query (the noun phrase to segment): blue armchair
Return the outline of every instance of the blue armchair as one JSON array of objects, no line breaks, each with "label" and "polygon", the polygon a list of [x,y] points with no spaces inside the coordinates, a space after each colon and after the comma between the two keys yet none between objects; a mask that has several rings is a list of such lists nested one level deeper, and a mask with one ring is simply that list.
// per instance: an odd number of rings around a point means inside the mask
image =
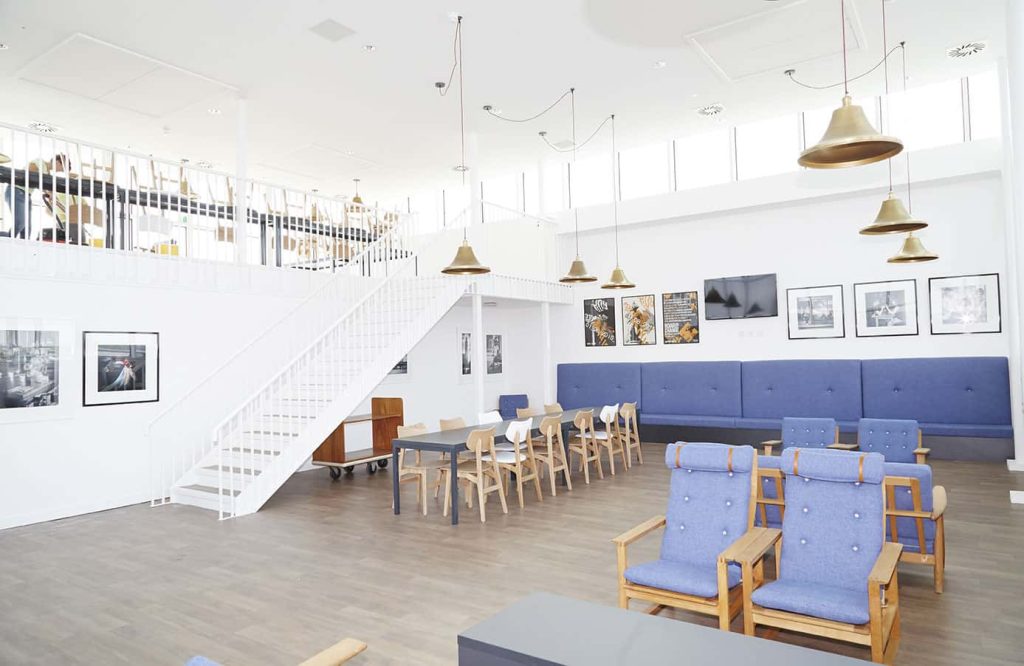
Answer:
[{"label": "blue armchair", "polygon": [[[719,555],[752,527],[757,473],[757,457],[752,447],[705,443],[687,444],[680,442],[666,446],[666,464],[672,470],[667,515],[653,518],[613,539],[617,549],[619,606],[628,609],[630,598],[655,603],[650,612],[656,613],[668,606],[719,617],[719,627],[725,631],[743,607],[739,568],[722,560]],[[660,527],[665,527],[659,560],[632,566],[628,565],[627,546]]]},{"label": "blue armchair", "polygon": [[[885,459],[877,453],[846,454],[793,447],[783,452],[780,466],[787,477],[786,510],[782,530],[756,528],[724,556],[742,566],[745,634],[753,635],[758,624],[870,646],[872,661],[891,663],[899,645],[899,598],[896,568],[903,545],[885,542],[883,485]],[[758,585],[757,567],[769,549],[781,542],[781,554],[776,550],[777,580]]]},{"label": "blue armchair", "polygon": [[810,448],[856,448],[855,446],[843,445],[838,442],[839,433],[835,418],[803,418],[787,417],[782,419],[782,439],[762,442],[765,455],[772,455],[774,447],[781,445],[783,450],[793,447]]},{"label": "blue armchair", "polygon": [[885,462],[885,477],[887,528],[887,540],[903,544],[901,561],[927,565],[933,568],[934,588],[936,593],[943,593],[945,556],[944,513],[948,501],[945,487],[933,485],[931,467],[921,464]]},{"label": "blue armchair", "polygon": [[922,447],[922,437],[918,422],[914,420],[861,418],[858,425],[858,443],[860,450],[881,453],[887,462],[924,464],[930,450]]}]

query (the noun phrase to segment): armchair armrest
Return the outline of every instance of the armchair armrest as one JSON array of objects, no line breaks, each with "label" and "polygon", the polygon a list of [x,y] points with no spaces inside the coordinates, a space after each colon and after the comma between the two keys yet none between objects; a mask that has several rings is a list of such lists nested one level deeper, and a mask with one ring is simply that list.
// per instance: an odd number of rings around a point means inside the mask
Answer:
[{"label": "armchair armrest", "polygon": [[784,441],[780,440],[766,440],[759,443],[764,450],[764,455],[772,456],[773,452],[773,448],[777,446],[781,447]]},{"label": "armchair armrest", "polygon": [[944,486],[934,486],[932,493],[933,506],[932,515],[932,519],[937,519],[943,515],[947,505],[947,494]]},{"label": "armchair armrest", "polygon": [[341,641],[303,662],[299,666],[337,666],[348,661],[356,655],[364,651],[367,647],[366,643],[350,638],[346,638]]},{"label": "armchair armrest", "polygon": [[828,445],[827,448],[839,450],[852,451],[859,449],[859,444],[854,444],[838,443],[839,442]]},{"label": "armchair armrest", "polygon": [[752,564],[763,558],[767,551],[775,545],[781,537],[782,533],[780,529],[772,528],[754,527],[743,536],[735,541],[718,556],[719,561],[734,562],[740,564]]},{"label": "armchair armrest", "polygon": [[901,543],[885,542],[881,551],[869,575],[869,584],[876,585],[885,585],[889,584],[895,574],[903,547]]},{"label": "armchair armrest", "polygon": [[612,541],[618,546],[627,546],[666,524],[666,518],[663,516],[655,516],[616,537]]},{"label": "armchair armrest", "polygon": [[927,457],[930,453],[930,448],[919,447],[912,452],[915,454],[915,462],[918,464],[925,464]]}]

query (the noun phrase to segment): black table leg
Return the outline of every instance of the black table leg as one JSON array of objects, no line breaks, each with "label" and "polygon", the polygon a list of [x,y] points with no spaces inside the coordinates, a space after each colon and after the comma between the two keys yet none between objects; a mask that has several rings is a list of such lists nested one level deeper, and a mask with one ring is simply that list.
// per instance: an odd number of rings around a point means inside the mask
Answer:
[{"label": "black table leg", "polygon": [[450,485],[451,507],[451,523],[453,526],[458,524],[458,516],[460,500],[459,493],[457,472],[458,462],[458,456],[456,451],[452,451],[450,457]]},{"label": "black table leg", "polygon": [[400,499],[399,466],[398,457],[399,459],[399,447],[394,444],[392,446],[392,459],[391,463],[392,469],[393,495],[393,510],[395,515],[400,515]]}]

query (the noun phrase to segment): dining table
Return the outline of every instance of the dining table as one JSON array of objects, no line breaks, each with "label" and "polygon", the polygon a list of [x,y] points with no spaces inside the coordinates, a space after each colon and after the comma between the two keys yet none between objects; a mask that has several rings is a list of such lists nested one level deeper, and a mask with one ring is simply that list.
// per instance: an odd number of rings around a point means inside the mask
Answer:
[{"label": "dining table", "polygon": [[[494,428],[496,438],[504,436],[510,424],[525,419],[510,419],[503,421],[423,434],[414,436],[397,438],[392,441],[392,456],[393,508],[395,516],[400,514],[399,453],[401,449],[444,453],[448,454],[450,467],[449,481],[451,488],[451,525],[457,525],[459,520],[458,454],[468,450],[466,443],[471,432],[476,430]],[[602,407],[584,407],[565,410],[558,416],[563,427],[574,422],[577,414],[582,411],[593,411],[596,416]],[[541,419],[551,415],[534,417],[535,425],[539,425]]]}]

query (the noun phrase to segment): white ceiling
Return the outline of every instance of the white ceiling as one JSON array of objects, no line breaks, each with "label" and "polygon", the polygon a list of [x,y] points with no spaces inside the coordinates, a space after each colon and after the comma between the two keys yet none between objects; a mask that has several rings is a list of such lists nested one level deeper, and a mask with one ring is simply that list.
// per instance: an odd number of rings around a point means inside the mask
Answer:
[{"label": "white ceiling", "polygon": [[[174,3],[131,0],[24,2],[0,0],[0,40],[11,48],[0,52],[0,120],[20,125],[39,119],[60,126],[63,134],[167,157],[210,161],[220,170],[234,170],[237,95],[245,96],[250,176],[335,193],[351,191],[350,178],[362,177],[361,193],[369,200],[459,183],[458,115],[456,94],[441,98],[432,84],[446,79],[451,64],[453,13],[463,13],[467,126],[472,156],[466,160],[484,176],[513,172],[555,156],[536,135],[543,128],[554,143],[568,137],[568,107],[561,107],[543,120],[522,124],[500,122],[480,110],[488,102],[510,117],[532,115],[572,86],[576,86],[579,135],[586,136],[607,113],[616,112],[622,149],[714,126],[836,104],[838,91],[806,91],[785,79],[781,70],[793,66],[802,80],[831,83],[841,78],[839,0],[527,0],[508,2],[401,0],[358,2],[335,0],[178,0]],[[913,86],[991,67],[1003,50],[1005,0],[893,0],[887,3],[890,43],[907,40]],[[847,0],[851,72],[865,70],[881,58],[880,0]],[[954,61],[944,56],[946,47],[985,39],[991,48],[976,58]],[[714,101],[727,106],[723,120],[700,119],[692,110]],[[879,73],[854,84],[854,94],[877,93],[882,80]],[[587,149],[607,150],[606,142],[595,140]]]}]

